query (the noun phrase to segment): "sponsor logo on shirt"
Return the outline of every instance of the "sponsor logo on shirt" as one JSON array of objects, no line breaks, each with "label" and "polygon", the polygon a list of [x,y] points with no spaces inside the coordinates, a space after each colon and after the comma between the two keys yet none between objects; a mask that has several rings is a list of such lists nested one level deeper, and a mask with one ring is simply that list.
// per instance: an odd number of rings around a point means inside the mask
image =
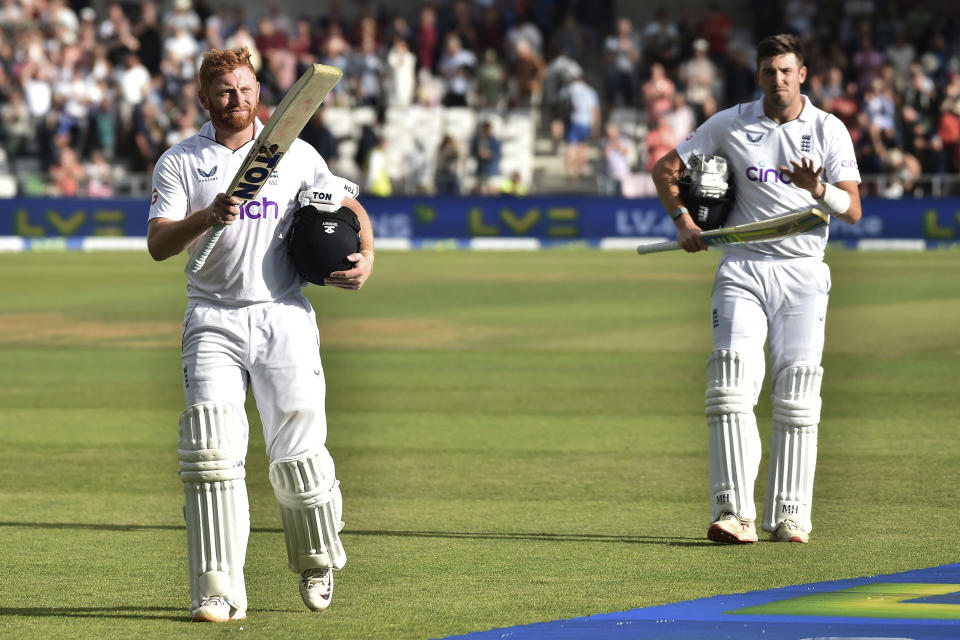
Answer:
[{"label": "sponsor logo on shirt", "polygon": [[764,137],[764,133],[754,134],[749,133],[751,132],[745,132],[748,143],[754,146],[760,146],[761,139]]},{"label": "sponsor logo on shirt", "polygon": [[212,168],[206,171],[198,166],[197,171],[199,177],[198,180],[201,183],[213,181],[217,180],[216,175],[218,167],[216,164]]},{"label": "sponsor logo on shirt", "polygon": [[858,165],[856,160],[841,160],[840,165],[844,168],[849,168],[858,169]]},{"label": "sponsor logo on shirt", "polygon": [[791,184],[791,179],[777,169],[764,167],[764,163],[760,163],[760,166],[749,166],[746,170],[746,176],[748,180],[752,182],[769,183],[778,183]]},{"label": "sponsor logo on shirt", "polygon": [[278,219],[280,215],[279,203],[263,198],[260,200],[254,200],[245,202],[239,206],[241,219],[267,219],[269,218]]}]

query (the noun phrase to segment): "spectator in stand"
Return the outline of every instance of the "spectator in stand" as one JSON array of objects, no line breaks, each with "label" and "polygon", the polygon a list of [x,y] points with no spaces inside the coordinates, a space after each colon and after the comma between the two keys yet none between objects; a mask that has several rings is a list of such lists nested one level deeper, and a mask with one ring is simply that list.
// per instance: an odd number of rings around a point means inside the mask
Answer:
[{"label": "spectator in stand", "polygon": [[464,48],[474,52],[478,51],[479,39],[475,25],[475,21],[474,17],[471,13],[469,3],[464,0],[456,0],[450,8],[452,15],[450,19],[451,24],[447,32],[452,32],[457,34]]},{"label": "spectator in stand", "polygon": [[542,57],[530,45],[525,39],[518,39],[516,43],[510,75],[510,106],[515,107],[527,107],[539,105],[541,99],[546,65]]},{"label": "spectator in stand", "polygon": [[497,180],[499,176],[499,165],[501,157],[501,142],[494,136],[491,121],[484,120],[471,142],[471,154],[476,162],[476,192],[487,195],[495,192]]},{"label": "spectator in stand", "polygon": [[50,175],[52,179],[52,195],[67,197],[72,197],[80,195],[81,186],[85,181],[84,169],[75,151],[62,141],[59,150],[57,159],[50,168]]},{"label": "spectator in stand", "polygon": [[144,101],[136,111],[134,118],[133,139],[135,146],[135,152],[131,159],[131,169],[151,176],[156,162],[165,149],[164,144],[164,133],[166,124],[162,118],[157,105],[150,101]]},{"label": "spectator in stand", "polygon": [[596,136],[601,119],[599,98],[596,91],[586,83],[581,72],[573,71],[569,82],[560,94],[570,105],[569,124],[566,135],[565,163],[567,176],[573,178],[582,176],[586,173],[590,140]]},{"label": "spectator in stand", "polygon": [[3,148],[11,165],[15,168],[19,157],[26,152],[28,145],[34,134],[33,129],[33,120],[20,89],[15,88],[8,93],[8,99],[0,102],[0,130],[3,134]]},{"label": "spectator in stand", "polygon": [[853,53],[852,62],[861,90],[867,91],[871,84],[872,80],[880,74],[880,70],[884,63],[883,54],[874,47],[872,37],[867,27],[860,34],[858,49]]},{"label": "spectator in stand", "polygon": [[479,50],[493,49],[499,53],[503,52],[504,34],[505,29],[503,17],[499,8],[494,2],[486,6],[481,8],[481,10],[477,32]]},{"label": "spectator in stand", "polygon": [[92,151],[89,162],[84,165],[84,173],[86,180],[85,195],[94,198],[111,198],[114,193],[111,167],[102,151]]},{"label": "spectator in stand", "polygon": [[733,33],[733,24],[729,17],[716,2],[710,2],[707,6],[707,13],[699,25],[699,33],[702,38],[706,39],[709,44],[709,53],[716,61],[724,61],[728,54],[728,45]]},{"label": "spectator in stand", "polygon": [[[596,44],[592,32],[578,22],[574,11],[568,10],[565,15],[560,27],[548,40],[546,59],[551,60],[562,55],[574,60],[589,61],[594,58]],[[637,36],[637,50],[640,50],[639,36]]]},{"label": "spectator in stand", "polygon": [[673,150],[677,143],[681,140],[671,126],[667,114],[662,114],[657,117],[655,126],[649,132],[646,138],[647,154],[647,163],[645,169],[649,174],[658,160],[668,153]]},{"label": "spectator in stand", "polygon": [[947,160],[949,172],[955,175],[960,173],[960,98],[948,98],[944,102],[937,126],[937,133],[942,143],[944,154]]},{"label": "spectator in stand", "polygon": [[725,97],[723,103],[724,107],[728,107],[754,99],[758,90],[753,66],[750,57],[742,46],[733,46],[728,49],[728,56],[724,72],[724,89]]},{"label": "spectator in stand", "polygon": [[[277,27],[271,17],[262,17],[257,24],[257,31],[254,37],[257,48],[261,55],[272,82],[275,86],[276,97],[281,97],[293,84],[296,80],[296,58],[294,52],[290,49],[288,35]],[[261,78],[261,85],[265,82]]]},{"label": "spectator in stand", "polygon": [[384,80],[388,75],[388,70],[384,62],[377,53],[376,42],[373,35],[367,34],[363,39],[360,50],[354,53],[345,74],[352,83],[352,90],[357,105],[375,107],[378,111],[384,108],[384,99],[383,92]]},{"label": "spectator in stand", "polygon": [[159,73],[160,67],[161,53],[163,46],[161,29],[155,1],[147,0],[139,4],[140,11],[138,19],[132,26],[132,34],[139,44],[139,51],[142,63],[153,76]]},{"label": "spectator in stand", "polygon": [[602,141],[601,149],[603,157],[602,188],[605,195],[616,196],[622,196],[622,184],[631,175],[630,144],[621,134],[615,123],[608,122],[605,128],[605,136]]},{"label": "spectator in stand", "polygon": [[473,52],[463,48],[459,36],[455,33],[449,33],[446,37],[446,42],[444,54],[440,60],[438,67],[439,72],[445,83],[445,91],[442,104],[447,107],[464,107],[468,105],[477,61]]},{"label": "spectator in stand", "polygon": [[897,92],[902,92],[905,90],[909,80],[911,68],[916,58],[916,52],[913,46],[906,38],[905,34],[905,30],[902,26],[897,30],[894,41],[885,49],[884,55],[887,61],[893,66],[896,76],[896,81],[894,86]]},{"label": "spectator in stand", "polygon": [[[320,58],[319,62],[345,70],[349,68],[350,63],[350,52],[349,45],[339,32],[339,26],[330,30],[323,46],[323,53]],[[342,106],[348,106],[351,100],[350,80],[339,82],[331,91],[326,102]]]},{"label": "spectator in stand", "polygon": [[442,196],[455,196],[460,194],[459,174],[460,170],[460,153],[457,141],[453,136],[446,134],[438,147],[435,178],[435,186],[436,194]]},{"label": "spectator in stand", "polygon": [[299,137],[315,148],[331,169],[336,168],[338,156],[338,141],[324,121],[326,107],[322,105],[307,123]]},{"label": "spectator in stand", "polygon": [[389,84],[388,105],[404,108],[410,106],[414,100],[416,84],[416,56],[411,52],[408,41],[398,34],[393,36],[393,43],[387,54],[386,60],[389,77]]},{"label": "spectator in stand", "polygon": [[418,62],[418,69],[426,69],[432,73],[436,70],[437,52],[440,42],[440,37],[436,22],[436,12],[432,5],[425,4],[420,9],[416,33],[416,47],[415,51]]},{"label": "spectator in stand", "polygon": [[245,47],[250,51],[251,55],[250,61],[255,70],[258,74],[263,67],[263,62],[261,54],[256,44],[254,36],[247,27],[245,23],[240,23],[234,32],[225,39],[224,47],[228,49],[232,49]]},{"label": "spectator in stand", "polygon": [[639,34],[634,30],[632,22],[628,18],[622,17],[617,20],[615,32],[606,38],[604,45],[605,61],[604,91],[605,107],[609,109],[614,107],[619,99],[625,107],[635,107],[635,87],[639,62],[641,61],[641,46]]},{"label": "spectator in stand", "polygon": [[679,74],[679,80],[684,86],[687,101],[695,111],[699,122],[704,121],[717,109],[709,107],[710,103],[715,103],[715,95],[719,93],[718,88],[719,81],[717,67],[708,56],[709,44],[704,38],[698,38],[693,43],[693,57],[681,64]]},{"label": "spectator in stand", "polygon": [[693,108],[687,103],[685,95],[681,92],[677,92],[674,96],[672,107],[665,115],[672,129],[680,140],[684,138],[695,130],[698,124],[697,115]]},{"label": "spectator in stand", "polygon": [[650,70],[650,77],[643,83],[641,91],[646,108],[645,113],[645,119],[647,124],[652,126],[660,115],[670,110],[676,91],[676,87],[674,83],[667,75],[664,65],[658,62],[651,65]]},{"label": "spectator in stand", "polygon": [[184,28],[195,37],[201,37],[202,33],[202,22],[198,13],[194,10],[192,0],[174,0],[171,10],[165,15],[162,23],[164,29],[167,34],[175,33],[178,28]]},{"label": "spectator in stand", "polygon": [[655,19],[648,24],[642,32],[643,50],[644,59],[648,66],[658,63],[672,73],[679,63],[681,52],[680,34],[676,24],[671,20],[669,10],[665,7],[659,7],[655,13]]},{"label": "spectator in stand", "polygon": [[492,49],[487,49],[478,67],[476,77],[476,89],[477,107],[499,109],[503,107],[507,90],[507,76],[496,50]]}]

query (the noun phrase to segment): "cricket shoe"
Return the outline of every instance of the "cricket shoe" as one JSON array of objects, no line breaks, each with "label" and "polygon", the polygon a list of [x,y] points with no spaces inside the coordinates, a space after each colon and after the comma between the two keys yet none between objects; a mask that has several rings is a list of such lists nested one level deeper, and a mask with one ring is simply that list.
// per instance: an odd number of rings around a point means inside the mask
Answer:
[{"label": "cricket shoe", "polygon": [[776,541],[802,543],[807,543],[809,540],[809,533],[800,528],[798,524],[789,518],[780,522],[772,534],[772,539]]},{"label": "cricket shoe", "polygon": [[304,571],[301,575],[299,586],[300,594],[306,606],[313,611],[323,611],[331,604],[333,591],[333,570],[329,568],[314,568]]},{"label": "cricket shoe", "polygon": [[731,544],[746,544],[758,542],[758,537],[753,522],[743,520],[732,513],[723,513],[708,529],[707,536],[710,541]]},{"label": "cricket shoe", "polygon": [[193,622],[227,622],[233,620],[242,620],[246,618],[245,611],[233,608],[224,596],[212,596],[203,599],[198,607],[191,612]]}]

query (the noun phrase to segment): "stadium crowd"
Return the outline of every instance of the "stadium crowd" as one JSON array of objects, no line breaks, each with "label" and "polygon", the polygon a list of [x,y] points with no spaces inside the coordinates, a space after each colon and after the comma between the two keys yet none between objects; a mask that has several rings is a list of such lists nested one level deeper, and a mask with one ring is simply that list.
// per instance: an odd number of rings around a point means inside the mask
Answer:
[{"label": "stadium crowd", "polygon": [[[105,2],[54,0],[0,0],[0,174],[18,173],[20,194],[107,196],[120,192],[115,167],[147,175],[164,149],[196,131],[206,118],[197,103],[195,73],[200,55],[207,49],[246,46],[254,53],[266,116],[309,63],[320,62],[342,68],[346,75],[327,103],[343,108],[374,107],[381,123],[386,109],[414,105],[485,110],[528,109],[537,114],[571,178],[594,172],[603,175],[610,194],[649,167],[711,113],[756,96],[752,44],[766,34],[793,31],[805,40],[809,72],[805,93],[819,106],[841,118],[853,137],[862,174],[887,175],[879,194],[892,197],[926,190],[921,174],[960,175],[960,38],[960,9],[955,3],[894,0],[739,2],[740,19],[733,21],[717,3],[699,11],[687,5],[663,5],[647,24],[634,24],[614,0],[436,0],[413,3],[366,3],[352,16],[334,1],[292,16],[278,2],[210,5],[201,0]],[[461,189],[458,159],[473,153],[479,192],[528,192],[515,175],[487,190],[497,173],[498,145],[478,123],[479,142],[460,149],[446,135],[436,149],[427,150],[436,169],[428,189],[457,194]],[[360,139],[355,157],[378,193],[376,180],[384,180],[383,141],[375,122]],[[337,168],[338,141],[318,118],[304,133]],[[623,113],[633,113],[640,122],[626,136],[622,130]]]}]

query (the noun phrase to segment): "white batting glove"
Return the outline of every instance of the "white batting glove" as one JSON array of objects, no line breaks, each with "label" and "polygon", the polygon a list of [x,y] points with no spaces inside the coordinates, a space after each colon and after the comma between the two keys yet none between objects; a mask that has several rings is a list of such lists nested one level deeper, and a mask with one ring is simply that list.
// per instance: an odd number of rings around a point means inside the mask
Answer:
[{"label": "white batting glove", "polygon": [[298,200],[300,207],[310,205],[315,207],[318,211],[331,212],[339,210],[342,205],[343,198],[348,196],[355,199],[359,194],[359,189],[356,184],[343,178],[329,174],[319,179],[310,189],[301,191],[298,195]]}]

